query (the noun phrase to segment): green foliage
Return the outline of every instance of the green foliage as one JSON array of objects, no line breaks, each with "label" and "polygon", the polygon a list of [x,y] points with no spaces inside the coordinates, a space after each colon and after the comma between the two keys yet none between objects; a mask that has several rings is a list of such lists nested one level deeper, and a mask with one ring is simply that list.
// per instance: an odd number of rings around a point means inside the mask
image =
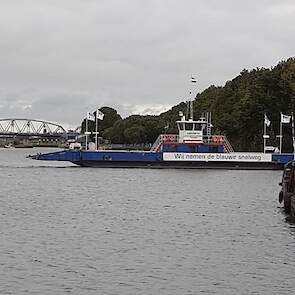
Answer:
[{"label": "green foliage", "polygon": [[[219,87],[211,86],[202,93],[197,96],[195,107],[195,112],[207,110],[212,112],[212,117],[215,128],[224,132],[229,138],[236,150],[262,150],[263,140],[262,136],[263,132],[263,121],[265,111],[272,123],[269,133],[273,135],[269,144],[278,145],[274,134],[279,134],[280,111],[285,114],[289,114],[294,110],[295,102],[295,59],[291,58],[286,61],[282,61],[275,67],[271,69],[267,69],[263,68],[250,71],[244,70],[237,77],[232,80],[227,82],[224,87]],[[290,126],[284,126],[284,130],[285,140],[284,145],[289,150],[291,149]]]},{"label": "green foliage", "polygon": [[153,143],[156,139],[160,133],[164,132],[165,128],[165,124],[160,116],[148,116],[132,115],[125,119],[117,121],[112,127],[107,129],[102,133],[104,137],[110,140],[114,143],[136,144],[143,143]]},{"label": "green foliage", "polygon": [[101,131],[111,127],[119,120],[122,120],[121,116],[119,115],[115,109],[108,107],[107,108],[106,106],[99,109],[104,115],[104,119],[101,121],[102,120],[97,121],[99,122],[99,131]]},{"label": "green foliage", "polygon": [[[98,131],[100,132],[104,130],[113,126],[117,121],[122,119],[120,115],[118,114],[116,110],[110,107],[103,107],[99,109],[104,115],[104,116],[103,120],[98,120]],[[91,132],[95,132],[96,125],[95,122],[91,121],[88,121],[88,131]],[[86,129],[86,119],[84,119],[81,125],[81,129],[82,133],[84,133]],[[93,113],[96,118],[96,111]]]},{"label": "green foliage", "polygon": [[[211,111],[214,128],[215,133],[226,134],[233,145],[235,150],[254,151],[261,151],[263,143],[263,127],[264,113],[266,113],[272,124],[268,131],[271,136],[270,145],[279,145],[275,136],[279,133],[280,112],[287,114],[291,114],[295,107],[295,58],[291,58],[281,62],[276,66],[270,69],[260,68],[254,69],[250,71],[244,70],[234,79],[226,83],[223,87],[211,86],[196,96],[194,107],[194,117],[197,118],[203,111]],[[119,116],[115,110],[107,107],[100,109],[106,115],[100,125],[100,130],[102,135],[114,143],[153,143],[160,133],[177,133],[176,122],[179,118],[179,111],[186,113],[186,103],[182,102],[168,111],[163,113],[158,116],[145,116],[133,115],[124,119]],[[284,144],[286,151],[291,149],[291,127],[286,125],[284,128]],[[90,122],[89,130],[95,130]]]}]

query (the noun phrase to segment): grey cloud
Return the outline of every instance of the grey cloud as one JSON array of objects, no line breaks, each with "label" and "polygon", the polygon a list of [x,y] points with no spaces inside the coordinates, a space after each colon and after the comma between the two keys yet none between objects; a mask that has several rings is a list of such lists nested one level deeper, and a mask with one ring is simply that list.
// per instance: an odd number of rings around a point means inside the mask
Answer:
[{"label": "grey cloud", "polygon": [[19,1],[13,0],[2,0],[0,6],[0,117],[25,115],[74,125],[79,124],[86,109],[104,105],[116,106],[125,115],[135,112],[160,110],[159,105],[172,105],[187,98],[190,73],[197,75],[197,92],[213,84],[223,84],[236,75],[244,68],[267,67],[272,66],[282,59],[294,55],[294,49],[291,41],[294,34],[294,19],[295,5],[294,1],[262,0],[258,1],[218,0],[195,0],[175,1],[154,0],[146,1],[125,0],[118,1],[46,0],[42,1],[34,0]]}]

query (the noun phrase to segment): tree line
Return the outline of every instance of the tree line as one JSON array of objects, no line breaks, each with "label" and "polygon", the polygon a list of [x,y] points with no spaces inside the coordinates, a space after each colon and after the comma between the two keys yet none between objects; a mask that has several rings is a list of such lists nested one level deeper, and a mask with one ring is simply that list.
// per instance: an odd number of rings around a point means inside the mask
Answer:
[{"label": "tree line", "polygon": [[[250,70],[244,69],[239,75],[222,86],[211,86],[202,92],[197,94],[194,100],[194,118],[200,116],[202,112],[207,111],[212,112],[213,133],[226,135],[232,144],[235,150],[252,151],[262,151],[263,142],[264,112],[272,123],[267,131],[270,136],[269,145],[277,146],[280,120],[280,111],[284,114],[291,114],[295,106],[295,58],[289,58],[288,60],[282,61],[272,68],[258,68]],[[100,135],[113,143],[130,144],[140,144],[153,143],[160,133],[177,133],[176,122],[179,118],[179,111],[186,113],[186,103],[182,102],[167,111],[156,116],[148,115],[144,116],[138,115],[132,115],[123,119],[113,108],[105,107],[100,109],[105,115],[104,120],[100,122],[99,127]],[[284,125],[283,141],[284,151],[292,150],[291,125]],[[90,121],[88,127],[90,131],[95,129],[95,123]],[[82,124],[82,131],[85,130],[85,120]]]}]

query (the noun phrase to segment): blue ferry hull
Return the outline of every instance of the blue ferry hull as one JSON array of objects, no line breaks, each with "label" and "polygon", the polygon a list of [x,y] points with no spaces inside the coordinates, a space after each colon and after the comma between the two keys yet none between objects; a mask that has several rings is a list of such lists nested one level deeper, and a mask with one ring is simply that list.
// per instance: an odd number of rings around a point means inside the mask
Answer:
[{"label": "blue ferry hull", "polygon": [[[276,154],[270,155],[269,161],[260,162],[254,161],[213,161],[215,160],[207,161],[195,161],[176,159],[178,160],[163,160],[163,152],[121,151],[78,151],[67,150],[53,153],[35,155],[30,157],[37,160],[54,161],[68,161],[83,167],[119,168],[170,168],[193,169],[228,169],[251,170],[282,170],[285,164],[293,159],[293,154]],[[235,154],[229,154],[229,157]]]},{"label": "blue ferry hull", "polygon": [[80,161],[78,162],[73,162],[73,163],[83,167],[113,168],[147,168],[168,169],[166,168],[175,169],[219,169],[242,170],[283,170],[284,164],[282,163],[253,163],[243,163],[235,162],[237,163],[221,162],[216,163],[208,162],[189,162],[170,162],[166,161],[152,162],[132,162],[124,161],[116,162],[94,161]]}]

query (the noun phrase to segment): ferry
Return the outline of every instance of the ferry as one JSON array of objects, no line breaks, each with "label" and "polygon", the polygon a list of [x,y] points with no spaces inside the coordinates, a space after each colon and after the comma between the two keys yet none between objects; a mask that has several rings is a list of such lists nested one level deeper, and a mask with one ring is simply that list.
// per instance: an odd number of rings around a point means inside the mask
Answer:
[{"label": "ferry", "polygon": [[178,134],[161,134],[151,148],[150,151],[108,150],[99,150],[97,144],[94,150],[83,149],[71,149],[50,153],[32,155],[28,157],[36,160],[55,161],[68,161],[80,166],[86,167],[135,168],[174,168],[215,169],[231,169],[272,170],[282,170],[286,163],[293,160],[294,156],[290,153],[282,153],[278,151],[267,152],[267,148],[264,146],[264,152],[235,152],[230,143],[224,135],[215,135],[211,134],[213,125],[211,123],[211,113],[204,113],[198,120],[194,120],[192,114],[187,118],[180,112],[180,118],[177,122]]},{"label": "ferry", "polygon": [[282,187],[281,188],[279,195],[279,202],[284,204],[284,211],[289,214],[294,220],[295,216],[295,161],[291,161],[284,166],[284,172],[283,170],[282,181],[278,184]]}]

